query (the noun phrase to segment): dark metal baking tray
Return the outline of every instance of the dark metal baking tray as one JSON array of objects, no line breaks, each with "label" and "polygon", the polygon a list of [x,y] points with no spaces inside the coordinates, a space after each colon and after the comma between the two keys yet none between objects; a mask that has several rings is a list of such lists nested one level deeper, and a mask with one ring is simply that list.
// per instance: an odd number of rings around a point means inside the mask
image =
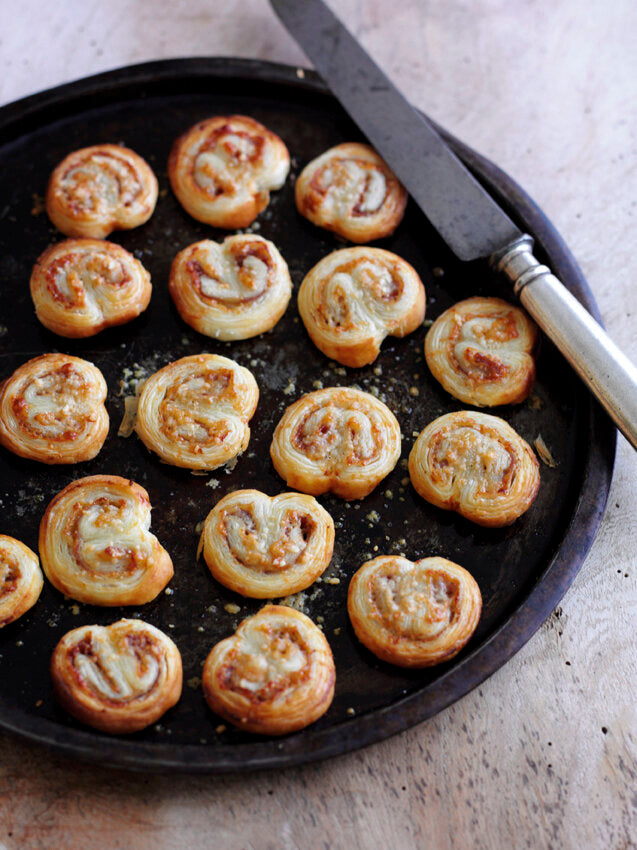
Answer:
[{"label": "dark metal baking tray", "polygon": [[[286,489],[272,468],[268,452],[273,428],[287,404],[319,384],[377,387],[402,424],[404,462],[417,432],[434,417],[462,407],[431,378],[422,356],[425,327],[403,340],[387,339],[376,365],[359,370],[341,370],[312,346],[299,320],[294,298],[275,330],[253,340],[229,344],[208,340],[182,323],[171,303],[166,283],[173,255],[195,240],[225,235],[189,218],[167,187],[166,162],[172,141],[194,122],[215,114],[248,113],[284,138],[293,158],[291,177],[259,218],[258,233],[273,240],[287,259],[296,290],[308,268],[342,243],[297,215],[293,197],[294,178],[307,161],[335,143],[361,138],[355,127],[315,74],[268,63],[233,59],[185,59],[144,64],[102,74],[21,100],[0,109],[0,378],[37,353],[58,350],[86,357],[102,370],[108,382],[111,430],[97,459],[77,466],[46,467],[0,450],[0,532],[13,534],[36,550],[39,521],[50,498],[72,479],[99,472],[129,476],[148,489],[153,507],[153,530],[174,558],[173,590],[140,609],[108,609],[75,604],[46,584],[41,599],[27,615],[0,631],[0,726],[68,754],[132,769],[219,772],[289,765],[325,757],[370,744],[425,719],[468,692],[508,660],[545,620],[573,580],[589,549],[604,510],[614,459],[615,430],[551,344],[545,339],[539,360],[537,386],[531,402],[497,411],[531,442],[541,433],[559,465],[542,468],[541,490],[534,506],[510,528],[487,530],[424,503],[406,481],[403,463],[362,503],[321,498],[337,524],[337,544],[329,575],[341,583],[318,583],[306,593],[303,609],[322,624],[334,653],[337,671],[336,699],[327,714],[307,730],[279,739],[258,738],[230,728],[217,733],[220,720],[207,709],[197,680],[209,649],[263,603],[241,599],[218,585],[196,557],[196,527],[219,497],[238,487],[257,487],[272,495]],[[155,215],[141,228],[111,237],[138,256],[151,272],[154,289],[149,309],[132,323],[81,341],[63,340],[44,329],[35,318],[27,284],[34,260],[49,243],[61,238],[40,208],[49,173],[71,149],[100,142],[124,142],[147,159],[159,177],[160,197]],[[119,386],[126,369],[151,371],[176,358],[201,351],[220,352],[251,368],[262,391],[250,446],[233,471],[219,470],[204,478],[160,463],[137,439],[116,436],[124,405]],[[425,671],[404,671],[378,661],[358,644],[348,623],[345,602],[349,577],[369,555],[401,551],[413,559],[437,553],[461,563],[475,575],[484,597],[483,616],[471,644],[451,662]],[[182,651],[186,681],[182,701],[153,727],[129,737],[109,737],[81,726],[54,704],[47,668],[53,647],[66,631],[83,624],[112,622],[122,616],[140,616],[167,632]],[[411,205],[395,236],[378,243],[413,263],[426,285],[429,318],[434,318],[455,301],[478,293],[511,297],[483,263],[459,264],[415,207]],[[450,144],[522,228],[535,236],[539,255],[598,319],[594,299],[566,246],[543,214],[510,177],[451,137]],[[227,613],[225,604],[240,604],[240,614]]]}]

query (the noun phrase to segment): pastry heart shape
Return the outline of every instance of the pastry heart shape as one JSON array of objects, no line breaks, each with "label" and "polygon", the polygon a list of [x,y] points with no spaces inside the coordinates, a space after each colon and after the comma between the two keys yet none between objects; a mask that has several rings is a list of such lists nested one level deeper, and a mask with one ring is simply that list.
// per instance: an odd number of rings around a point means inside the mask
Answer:
[{"label": "pastry heart shape", "polygon": [[241,622],[234,635],[221,641],[210,651],[201,674],[205,698],[212,710],[229,722],[245,731],[269,735],[282,735],[304,728],[326,712],[333,700],[335,671],[331,649],[321,630],[304,614],[285,606],[267,605],[255,615]]},{"label": "pastry heart shape", "polygon": [[43,579],[37,555],[28,547],[16,539],[6,535],[0,535],[0,628],[16,620],[34,605],[40,595],[43,585]]},{"label": "pastry heart shape", "polygon": [[179,651],[171,639],[158,629],[141,620],[122,619],[108,626],[88,625],[73,630],[64,635],[55,648],[51,661],[51,673],[55,695],[63,707],[78,720],[99,730],[114,734],[135,732],[152,724],[180,699],[182,687],[182,663]]},{"label": "pastry heart shape", "polygon": [[307,274],[300,287],[298,298],[299,312],[312,341],[327,356],[349,367],[359,367],[373,362],[379,354],[381,344],[387,335],[402,337],[413,331],[422,324],[425,313],[425,289],[416,271],[396,254],[380,249],[365,247],[338,250],[324,258]]},{"label": "pastry heart shape", "polygon": [[257,490],[247,489],[233,492],[221,499],[207,516],[202,533],[204,558],[213,576],[224,585],[234,591],[253,598],[272,598],[295,593],[311,585],[330,563],[334,542],[334,524],[332,518],[313,497],[297,493],[283,493],[272,498]]},{"label": "pastry heart shape", "polygon": [[173,577],[173,566],[169,555],[149,529],[151,508],[147,491],[134,482],[114,475],[97,475],[75,480],[56,495],[47,508],[40,525],[39,545],[43,569],[50,582],[62,593],[81,602],[104,606],[140,605],[153,600]]}]

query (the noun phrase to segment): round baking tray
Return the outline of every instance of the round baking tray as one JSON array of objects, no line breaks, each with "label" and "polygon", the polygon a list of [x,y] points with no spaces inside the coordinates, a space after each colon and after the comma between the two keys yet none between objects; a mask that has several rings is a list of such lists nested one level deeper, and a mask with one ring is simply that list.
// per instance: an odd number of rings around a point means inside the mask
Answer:
[{"label": "round baking tray", "polygon": [[[497,410],[530,442],[541,434],[557,461],[556,468],[543,467],[540,494],[529,512],[508,529],[484,529],[421,501],[406,480],[405,462],[415,435],[435,416],[462,408],[431,378],[423,358],[424,327],[404,340],[387,339],[377,363],[360,370],[342,369],[314,349],[299,320],[294,298],[275,330],[252,340],[225,344],[202,337],[180,321],[166,289],[170,261],[179,250],[198,239],[225,236],[191,219],[179,206],[169,189],[165,166],[172,141],[196,121],[215,114],[249,114],[283,137],[292,155],[291,177],[259,219],[255,231],[274,241],[288,262],[295,289],[314,262],[344,244],[300,217],[294,207],[293,180],[305,163],[333,144],[362,137],[315,73],[258,61],[199,58],[148,63],[97,75],[7,105],[0,110],[0,262],[4,292],[0,334],[0,379],[36,353],[60,350],[94,361],[108,379],[111,431],[97,459],[77,466],[46,467],[0,451],[0,532],[13,534],[36,550],[39,521],[51,497],[75,477],[107,472],[131,477],[150,491],[154,531],[173,557],[176,574],[167,592],[139,610],[97,608],[67,600],[47,583],[37,606],[15,623],[0,630],[0,726],[66,754],[138,770],[220,772],[284,766],[323,758],[375,742],[426,719],[469,691],[506,662],[534,633],[565,593],[587,554],[602,516],[610,484],[615,446],[615,430],[552,344],[543,340],[535,392],[527,403]],[[258,487],[271,495],[285,490],[267,455],[273,429],[288,403],[320,385],[355,385],[380,395],[398,416],[403,432],[402,463],[365,501],[349,503],[330,497],[320,499],[336,520],[337,538],[334,559],[323,580],[296,601],[323,628],[335,655],[337,678],[335,701],[325,717],[301,732],[275,740],[223,727],[205,704],[197,678],[209,649],[263,603],[236,596],[216,583],[196,556],[197,526],[220,496],[240,487]],[[43,248],[61,237],[43,213],[41,201],[51,169],[72,149],[101,142],[125,143],[147,159],[160,179],[160,198],[156,212],[146,226],[110,237],[137,255],[151,272],[154,289],[150,308],[134,322],[78,342],[57,337],[37,323],[27,287],[31,268]],[[479,581],[484,601],[483,615],[472,642],[450,663],[425,671],[400,670],[380,662],[358,644],[347,620],[345,602],[349,577],[367,557],[399,551],[413,559],[439,553],[466,566]],[[253,370],[262,392],[249,447],[234,468],[200,476],[162,464],[135,438],[117,437],[127,384],[179,357],[202,351],[227,355]],[[47,665],[55,644],[67,630],[88,623],[107,624],[123,616],[140,616],[170,634],[182,651],[186,684],[180,703],[151,728],[127,737],[110,737],[81,726],[59,708],[52,697]],[[379,244],[411,261],[422,277],[428,296],[427,317],[434,318],[456,300],[476,294],[512,297],[483,261],[463,265],[453,256],[413,203],[395,235]],[[493,164],[445,133],[449,144],[522,229],[535,236],[538,255],[599,320],[595,302],[574,260],[553,226],[523,191]],[[226,611],[229,602],[241,607],[237,614]]]}]

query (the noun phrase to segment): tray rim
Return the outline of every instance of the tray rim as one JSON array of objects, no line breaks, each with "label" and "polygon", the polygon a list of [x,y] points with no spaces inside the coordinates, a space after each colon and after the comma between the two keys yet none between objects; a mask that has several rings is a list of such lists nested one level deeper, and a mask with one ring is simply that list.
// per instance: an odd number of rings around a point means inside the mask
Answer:
[{"label": "tray rim", "polygon": [[[616,445],[616,429],[596,401],[582,388],[588,407],[590,430],[578,504],[557,551],[537,583],[511,615],[482,644],[423,691],[415,692],[385,707],[320,730],[311,728],[291,737],[241,745],[242,761],[237,763],[238,748],[228,745],[223,754],[207,745],[184,745],[144,742],[101,736],[94,732],[58,726],[55,722],[19,712],[19,723],[0,714],[0,729],[69,756],[127,770],[216,774],[288,766],[315,761],[362,748],[420,723],[467,694],[500,668],[532,637],[562,598],[582,566],[602,520],[611,483]],[[81,105],[107,90],[114,94],[132,86],[201,78],[251,79],[308,91],[331,99],[338,110],[342,108],[314,70],[260,60],[229,57],[190,57],[152,61],[120,67],[41,91],[0,107],[0,133],[20,132],[20,126],[40,115],[44,124],[59,106]],[[537,253],[600,323],[601,318],[593,295],[575,259],[554,226],[526,192],[500,168],[437,125],[440,133],[498,202],[509,208],[536,240]]]}]

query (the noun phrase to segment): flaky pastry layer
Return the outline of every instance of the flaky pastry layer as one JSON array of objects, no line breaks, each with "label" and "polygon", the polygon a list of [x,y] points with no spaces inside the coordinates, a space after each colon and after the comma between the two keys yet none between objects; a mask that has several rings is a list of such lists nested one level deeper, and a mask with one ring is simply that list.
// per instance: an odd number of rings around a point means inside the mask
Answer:
[{"label": "flaky pastry layer", "polygon": [[37,555],[28,547],[16,539],[6,535],[0,534],[0,628],[18,619],[36,603],[40,595],[43,585],[43,578]]}]

